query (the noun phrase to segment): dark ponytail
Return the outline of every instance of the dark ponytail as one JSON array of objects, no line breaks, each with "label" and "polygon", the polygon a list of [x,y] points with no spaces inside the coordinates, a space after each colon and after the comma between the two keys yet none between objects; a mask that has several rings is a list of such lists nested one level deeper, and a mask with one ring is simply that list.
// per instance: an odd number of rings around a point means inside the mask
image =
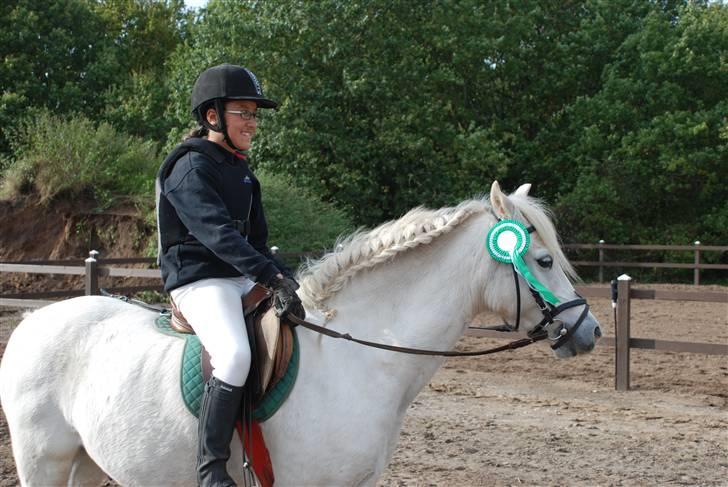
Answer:
[{"label": "dark ponytail", "polygon": [[209,134],[209,130],[205,127],[201,126],[197,126],[197,127],[193,129],[189,132],[183,137],[183,141],[187,140],[191,138],[205,138]]}]

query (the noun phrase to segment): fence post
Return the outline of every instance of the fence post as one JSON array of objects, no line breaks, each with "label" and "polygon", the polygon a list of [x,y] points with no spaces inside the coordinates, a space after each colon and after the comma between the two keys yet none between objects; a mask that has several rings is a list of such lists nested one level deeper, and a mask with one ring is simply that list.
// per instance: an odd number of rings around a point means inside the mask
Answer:
[{"label": "fence post", "polygon": [[97,259],[99,252],[95,250],[90,250],[88,259],[85,259],[85,295],[99,295],[98,274],[98,263]]},{"label": "fence post", "polygon": [[694,256],[695,267],[694,270],[694,285],[700,285],[700,269],[697,267],[700,263],[700,252],[699,248],[701,244],[700,240],[694,242],[695,247]]},{"label": "fence post", "polygon": [[599,269],[599,283],[603,283],[603,271],[604,251],[603,246],[605,242],[604,240],[600,239],[598,243],[599,247],[598,253]]},{"label": "fence post", "polygon": [[619,391],[625,391],[630,390],[630,299],[631,277],[625,274],[617,277],[618,283],[618,292],[616,313],[615,334],[615,389]]}]

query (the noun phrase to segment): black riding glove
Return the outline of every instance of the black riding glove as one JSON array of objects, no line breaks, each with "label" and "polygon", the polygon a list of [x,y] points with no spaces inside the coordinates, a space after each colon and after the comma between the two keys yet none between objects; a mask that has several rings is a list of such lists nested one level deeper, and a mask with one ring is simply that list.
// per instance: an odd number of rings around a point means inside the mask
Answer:
[{"label": "black riding glove", "polygon": [[266,284],[273,290],[273,303],[276,309],[276,314],[280,317],[284,317],[290,313],[303,320],[306,315],[301,301],[295,291],[299,287],[295,280],[286,277],[280,278],[274,277],[271,281]]}]

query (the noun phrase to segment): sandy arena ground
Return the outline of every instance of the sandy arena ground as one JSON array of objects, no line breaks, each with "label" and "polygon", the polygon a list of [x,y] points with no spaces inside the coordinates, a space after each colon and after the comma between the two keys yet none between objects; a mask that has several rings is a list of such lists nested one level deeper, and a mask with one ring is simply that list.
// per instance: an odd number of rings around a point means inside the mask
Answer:
[{"label": "sandy arena ground", "polygon": [[[728,485],[728,357],[640,350],[631,350],[631,392],[614,391],[614,348],[599,346],[594,353],[570,361],[556,360],[545,343],[528,348],[480,358],[450,359],[411,405],[402,431],[397,451],[377,486],[563,486],[659,486],[670,485],[713,486]],[[632,302],[632,336],[639,337],[728,344],[728,304],[642,300]],[[17,482],[6,423],[0,415],[0,486],[16,486]],[[591,299],[590,303],[607,336],[614,334],[611,308],[607,299]],[[0,308],[0,354],[13,327],[17,325],[19,313]],[[504,343],[500,340],[464,337],[460,349],[479,349]],[[638,285],[634,287],[681,289],[697,291],[728,292],[728,288],[711,286]],[[485,323],[498,323],[494,317],[478,317]]]}]

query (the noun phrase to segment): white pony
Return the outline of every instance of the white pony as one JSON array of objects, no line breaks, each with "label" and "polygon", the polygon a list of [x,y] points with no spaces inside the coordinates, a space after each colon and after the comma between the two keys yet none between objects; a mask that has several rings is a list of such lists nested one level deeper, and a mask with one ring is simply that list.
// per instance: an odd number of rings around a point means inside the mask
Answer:
[{"label": "white pony", "polygon": [[[96,485],[108,475],[120,484],[131,486],[195,485],[197,420],[187,411],[180,394],[179,371],[183,341],[155,331],[155,313],[108,297],[81,297],[56,303],[34,312],[17,327],[9,341],[0,368],[0,396],[10,431],[14,456],[22,486]],[[518,314],[512,267],[492,260],[485,248],[486,235],[498,218],[510,218],[535,226],[531,246],[524,258],[533,275],[549,290],[566,301],[576,296],[567,276],[573,272],[560,249],[554,227],[537,201],[527,196],[528,184],[506,197],[495,182],[489,200],[474,200],[436,211],[415,209],[400,219],[347,238],[342,247],[301,272],[301,294],[308,309],[309,320],[362,339],[396,345],[440,350],[453,348],[474,315],[489,308],[512,321]],[[317,486],[374,485],[393,454],[406,409],[444,361],[443,357],[417,356],[364,347],[350,342],[325,337],[299,327],[300,369],[296,385],[279,411],[262,426],[279,486]],[[597,320],[581,306],[565,310],[558,318],[569,329],[581,317],[581,326],[555,354],[563,358],[592,350],[600,334]],[[522,329],[531,330],[543,315],[524,284],[520,285]],[[241,447],[235,434],[228,469],[237,482],[242,482]]]}]

